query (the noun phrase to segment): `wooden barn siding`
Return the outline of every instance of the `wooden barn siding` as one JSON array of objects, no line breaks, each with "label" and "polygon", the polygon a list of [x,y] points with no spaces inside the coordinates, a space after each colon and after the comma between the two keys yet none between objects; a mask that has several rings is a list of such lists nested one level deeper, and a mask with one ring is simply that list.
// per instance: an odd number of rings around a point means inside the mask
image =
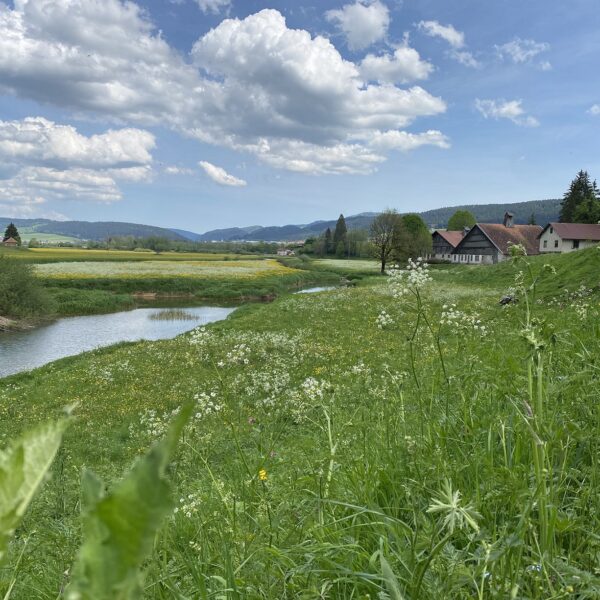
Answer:
[{"label": "wooden barn siding", "polygon": [[434,240],[432,247],[434,254],[449,254],[453,251],[453,247],[444,240]]},{"label": "wooden barn siding", "polygon": [[480,230],[475,230],[470,233],[467,236],[462,242],[460,248],[455,249],[454,253],[457,254],[490,255],[494,255],[498,253],[498,249],[494,246]]}]

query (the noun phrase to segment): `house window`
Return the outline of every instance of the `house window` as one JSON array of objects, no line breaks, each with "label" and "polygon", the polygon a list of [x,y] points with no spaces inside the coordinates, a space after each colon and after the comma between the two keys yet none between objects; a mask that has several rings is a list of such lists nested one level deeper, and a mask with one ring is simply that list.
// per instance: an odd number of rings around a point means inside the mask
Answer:
[{"label": "house window", "polygon": [[480,258],[480,256],[479,255],[475,255],[475,262],[479,262]]},{"label": "house window", "polygon": [[547,248],[548,244],[548,241],[546,240],[544,240],[543,245],[544,248]]},{"label": "house window", "polygon": [[579,240],[573,240],[572,244],[572,248],[574,249],[578,249],[579,247]]},{"label": "house window", "polygon": [[559,246],[559,241],[557,240],[555,240],[554,245],[555,248],[558,248]]},{"label": "house window", "polygon": [[550,234],[553,234],[553,227],[550,227]]}]

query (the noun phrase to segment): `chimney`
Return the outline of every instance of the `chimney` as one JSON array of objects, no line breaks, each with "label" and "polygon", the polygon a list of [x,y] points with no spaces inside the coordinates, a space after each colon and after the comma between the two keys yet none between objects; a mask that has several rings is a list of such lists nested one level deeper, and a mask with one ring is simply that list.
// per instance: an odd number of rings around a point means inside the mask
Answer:
[{"label": "chimney", "polygon": [[470,229],[470,228],[466,226],[463,228],[462,235],[463,238],[469,233]]},{"label": "chimney", "polygon": [[513,224],[514,217],[513,213],[509,212],[505,212],[504,219],[503,223],[505,227],[509,228],[513,227],[514,222]]}]

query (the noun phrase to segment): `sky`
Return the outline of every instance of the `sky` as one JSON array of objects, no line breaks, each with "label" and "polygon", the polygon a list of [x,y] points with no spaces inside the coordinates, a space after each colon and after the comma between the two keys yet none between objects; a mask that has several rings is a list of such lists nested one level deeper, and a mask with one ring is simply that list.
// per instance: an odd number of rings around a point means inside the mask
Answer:
[{"label": "sky", "polygon": [[597,0],[355,0],[349,1],[245,0],[0,0],[0,217],[128,221],[202,232],[221,227],[299,223],[391,208],[406,212],[463,204],[506,203],[560,197],[580,168],[600,179],[600,15]]}]

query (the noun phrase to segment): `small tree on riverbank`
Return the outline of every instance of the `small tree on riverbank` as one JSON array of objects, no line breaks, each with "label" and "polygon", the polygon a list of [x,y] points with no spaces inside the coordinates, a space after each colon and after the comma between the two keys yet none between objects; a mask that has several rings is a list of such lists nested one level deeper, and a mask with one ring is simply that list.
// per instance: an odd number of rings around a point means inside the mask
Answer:
[{"label": "small tree on riverbank", "polygon": [[381,274],[385,273],[386,265],[391,259],[397,246],[404,228],[402,219],[396,211],[388,209],[381,213],[373,220],[370,230],[370,240],[374,255],[381,264]]}]

